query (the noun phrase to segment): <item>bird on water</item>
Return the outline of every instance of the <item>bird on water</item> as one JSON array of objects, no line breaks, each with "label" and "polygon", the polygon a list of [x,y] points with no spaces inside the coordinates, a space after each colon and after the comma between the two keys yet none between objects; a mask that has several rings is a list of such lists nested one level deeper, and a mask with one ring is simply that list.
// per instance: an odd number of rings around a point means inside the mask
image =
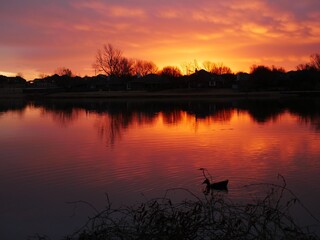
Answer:
[{"label": "bird on water", "polygon": [[226,180],[218,182],[211,183],[209,179],[207,177],[202,184],[206,184],[206,189],[209,190],[227,190],[228,188],[228,184],[229,180]]}]

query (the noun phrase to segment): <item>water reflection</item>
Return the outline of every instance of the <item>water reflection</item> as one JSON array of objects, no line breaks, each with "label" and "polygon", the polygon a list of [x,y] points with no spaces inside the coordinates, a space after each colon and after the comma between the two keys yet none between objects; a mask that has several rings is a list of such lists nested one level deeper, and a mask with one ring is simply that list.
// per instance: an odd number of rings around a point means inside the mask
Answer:
[{"label": "water reflection", "polygon": [[168,101],[162,100],[118,100],[114,101],[108,100],[80,99],[82,100],[37,100],[30,102],[20,99],[0,100],[0,115],[8,111],[14,111],[22,116],[26,107],[30,105],[36,108],[40,108],[43,115],[50,115],[55,122],[62,126],[67,126],[72,124],[80,118],[83,111],[88,114],[94,113],[100,116],[97,120],[96,127],[100,136],[105,136],[110,144],[114,144],[115,140],[121,138],[121,136],[126,129],[134,124],[152,124],[161,113],[165,124],[170,125],[177,125],[183,121],[185,112],[190,117],[194,118],[196,123],[203,122],[210,124],[217,122],[230,122],[234,110],[248,113],[254,122],[261,124],[265,124],[269,122],[275,122],[283,113],[288,112],[297,117],[299,122],[311,125],[317,132],[320,131],[320,98],[291,98],[289,99],[270,99],[266,100],[260,99],[241,99],[236,101],[218,100],[220,101],[198,100],[172,100]]},{"label": "water reflection", "polygon": [[[228,196],[233,197],[243,195],[243,185],[253,181],[270,182],[279,173],[284,174],[289,183],[304,201],[313,206],[316,213],[320,214],[318,205],[319,189],[319,132],[319,99],[303,99],[250,100],[164,100],[95,100],[91,99],[69,100],[0,101],[1,123],[0,147],[1,155],[0,167],[1,171],[0,178],[2,208],[0,212],[7,215],[4,219],[12,219],[7,226],[24,226],[32,217],[33,221],[56,219],[55,225],[49,222],[46,227],[62,224],[69,231],[68,225],[61,222],[66,207],[61,203],[82,199],[94,202],[102,198],[104,193],[108,192],[116,202],[135,200],[134,196],[140,193],[150,194],[152,191],[157,198],[167,189],[173,187],[185,187],[195,191],[201,187],[202,177],[197,169],[204,167],[208,168],[217,181],[228,178],[230,187]],[[26,227],[25,232],[30,232],[30,227]],[[56,206],[57,202],[62,204],[61,208]],[[37,224],[34,229],[40,229]],[[22,215],[23,210],[28,214]],[[56,233],[56,228],[51,230]]]},{"label": "water reflection", "polygon": [[290,108],[290,102],[288,102],[280,100],[266,100],[258,99],[253,101],[247,100],[246,100],[239,102],[238,108],[248,112],[254,121],[259,123],[262,124],[266,123],[270,121],[276,121],[279,116],[286,111],[286,109]]},{"label": "water reflection", "polygon": [[[320,102],[319,98],[291,99],[275,99],[269,100],[257,99],[253,100],[245,99],[234,101],[221,100],[217,101],[201,100],[175,100],[173,105],[173,100],[169,101],[161,100],[118,100],[114,101],[106,100],[95,100],[91,99],[81,100],[62,100],[34,101],[30,104],[37,108],[41,108],[43,115],[51,115],[53,120],[63,126],[70,125],[80,117],[82,112],[89,114],[93,113],[98,115],[95,126],[100,137],[105,139],[110,144],[114,144],[117,139],[121,139],[121,137],[127,129],[135,124],[141,125],[154,123],[161,113],[164,124],[169,125],[179,125],[184,119],[186,114],[195,121],[195,129],[197,128],[197,124],[202,123],[209,125],[216,122],[225,123],[230,122],[235,110],[239,112],[248,113],[252,120],[259,124],[264,124],[277,121],[279,117],[286,112],[296,116],[299,122],[311,125],[316,131],[320,131]],[[12,109],[22,111],[28,105],[24,102],[5,102],[1,101],[0,110],[5,111]]]},{"label": "water reflection", "polygon": [[0,116],[7,112],[12,111],[16,112],[17,113],[21,116],[23,116],[24,112],[25,109],[27,105],[27,101],[20,99],[0,99]]},{"label": "water reflection", "polygon": [[295,100],[292,104],[290,110],[291,113],[297,116],[300,122],[310,125],[318,132],[320,131],[320,99],[318,98],[319,99],[315,99],[312,101],[305,102],[303,101],[299,101]]},{"label": "water reflection", "polygon": [[117,118],[120,114],[124,126],[132,121],[133,118],[139,122],[140,118],[143,124],[148,118],[151,122],[159,112],[163,113],[168,124],[177,124],[181,119],[180,111],[184,111],[191,115],[193,115],[198,119],[204,119],[210,116],[218,119],[227,121],[230,120],[230,111],[236,109],[246,111],[251,115],[253,120],[259,123],[264,123],[274,120],[286,111],[299,116],[306,121],[314,123],[317,125],[319,116],[320,102],[320,98],[291,98],[289,99],[275,99],[271,100],[255,99],[245,99],[234,101],[219,101],[199,100],[195,101],[173,100],[168,101],[162,100],[149,100],[145,101],[139,100],[122,100],[113,101],[88,99],[84,100],[39,100],[30,102],[20,99],[0,99],[0,113],[4,113],[8,111],[17,111],[22,112],[30,104],[37,108],[39,107],[43,108],[45,114],[49,113],[56,114],[55,118],[63,125],[69,122],[71,123],[79,117],[79,109],[89,112],[102,113],[106,113]]}]

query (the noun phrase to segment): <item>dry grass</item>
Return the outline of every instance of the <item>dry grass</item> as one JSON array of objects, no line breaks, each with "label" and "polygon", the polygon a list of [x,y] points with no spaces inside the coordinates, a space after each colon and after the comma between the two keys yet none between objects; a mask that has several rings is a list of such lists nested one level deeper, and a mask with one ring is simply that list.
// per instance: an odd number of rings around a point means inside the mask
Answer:
[{"label": "dry grass", "polygon": [[[151,200],[131,206],[117,208],[113,208],[111,203],[107,200],[107,206],[104,210],[100,211],[95,210],[96,214],[88,219],[87,223],[76,232],[64,239],[92,240],[109,239],[189,239],[197,240],[198,239],[319,239],[319,237],[309,232],[306,228],[297,225],[289,211],[297,204],[301,204],[291,191],[287,189],[285,180],[282,178],[282,185],[267,184],[269,190],[264,197],[253,199],[248,203],[234,203],[219,192],[212,192],[206,195],[199,197],[186,189],[170,189],[164,197]],[[167,196],[170,191],[186,191],[190,197],[182,201],[175,202]],[[81,202],[89,205],[93,208],[89,203]]]}]

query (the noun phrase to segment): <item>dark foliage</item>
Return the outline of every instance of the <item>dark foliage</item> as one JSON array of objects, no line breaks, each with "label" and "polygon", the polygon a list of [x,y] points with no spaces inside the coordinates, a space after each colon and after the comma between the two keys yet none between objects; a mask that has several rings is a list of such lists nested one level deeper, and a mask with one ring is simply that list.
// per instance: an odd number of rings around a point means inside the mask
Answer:
[{"label": "dark foliage", "polygon": [[[308,229],[297,224],[291,215],[291,211],[294,206],[298,204],[303,205],[289,189],[287,189],[285,180],[280,176],[282,180],[282,184],[259,184],[267,187],[268,189],[264,197],[257,198],[245,203],[242,202],[236,203],[232,201],[219,192],[212,192],[211,194],[200,197],[185,189],[172,189],[167,191],[166,195],[162,198],[154,199],[131,206],[117,208],[113,208],[108,198],[107,205],[104,210],[99,211],[90,204],[82,201],[72,203],[75,204],[86,204],[92,208],[95,212],[94,216],[90,217],[87,222],[76,232],[64,238],[70,240],[135,239],[191,239],[195,240],[199,239],[319,239],[318,236],[308,231]],[[190,197],[180,201],[175,201],[168,197],[171,191],[184,191],[188,193]],[[245,186],[249,188],[253,185]]]}]

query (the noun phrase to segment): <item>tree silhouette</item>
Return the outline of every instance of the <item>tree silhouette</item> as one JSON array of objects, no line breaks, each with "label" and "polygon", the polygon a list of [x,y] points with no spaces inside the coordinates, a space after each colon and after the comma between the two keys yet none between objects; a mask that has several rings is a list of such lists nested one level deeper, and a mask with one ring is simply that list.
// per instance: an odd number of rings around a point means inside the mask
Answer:
[{"label": "tree silhouette", "polygon": [[316,53],[311,55],[310,56],[310,62],[308,63],[303,64],[299,64],[296,68],[296,69],[301,71],[302,70],[311,70],[320,71],[320,54]]},{"label": "tree silhouette", "polygon": [[203,64],[204,69],[209,72],[219,75],[226,74],[232,74],[232,70],[230,68],[226,66],[222,63],[215,63],[208,61],[204,61]]},{"label": "tree silhouette", "polygon": [[119,77],[124,77],[131,76],[133,72],[133,60],[123,57],[120,59],[119,66],[118,70],[119,72],[115,75]]},{"label": "tree silhouette", "polygon": [[55,70],[55,74],[56,74],[60,76],[67,76],[71,77],[74,76],[71,69],[64,67],[60,67]]},{"label": "tree silhouette", "polygon": [[162,76],[169,77],[178,77],[182,76],[181,70],[177,67],[171,66],[167,66],[163,68],[160,73]]},{"label": "tree silhouette", "polygon": [[104,72],[106,75],[113,76],[121,77],[131,75],[132,71],[132,69],[133,61],[123,57],[122,52],[121,50],[114,47],[110,44],[108,44],[103,46],[103,50],[99,49],[97,53],[95,62],[93,65],[96,71],[100,72]]},{"label": "tree silhouette", "polygon": [[320,54],[313,54],[310,56],[311,64],[315,69],[319,71],[320,69]]},{"label": "tree silhouette", "polygon": [[213,63],[209,61],[205,61],[201,64],[203,64],[204,70],[208,71],[209,73],[213,67],[214,63]]},{"label": "tree silhouette", "polygon": [[133,68],[133,73],[136,75],[144,76],[150,74],[154,74],[158,72],[158,68],[152,61],[148,61],[137,59],[134,61]]},{"label": "tree silhouette", "polygon": [[268,89],[269,90],[277,89],[283,85],[283,74],[285,74],[285,70],[283,68],[274,66],[270,67],[262,65],[252,65],[251,68],[250,74],[251,87],[256,90]]},{"label": "tree silhouette", "polygon": [[196,71],[200,70],[200,68],[198,64],[198,61],[196,59],[192,62],[183,62],[181,65],[182,68],[186,75],[191,75],[191,74],[196,72]]},{"label": "tree silhouette", "polygon": [[277,73],[286,73],[285,69],[282,67],[277,67],[273,65],[271,67],[272,72]]}]

